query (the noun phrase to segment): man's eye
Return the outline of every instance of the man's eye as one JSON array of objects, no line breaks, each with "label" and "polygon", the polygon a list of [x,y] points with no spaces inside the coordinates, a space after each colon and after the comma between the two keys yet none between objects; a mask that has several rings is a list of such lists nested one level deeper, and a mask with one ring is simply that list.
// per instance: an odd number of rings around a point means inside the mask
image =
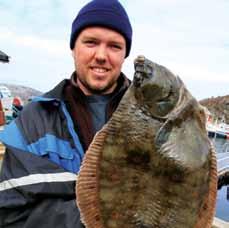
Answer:
[{"label": "man's eye", "polygon": [[88,40],[84,41],[85,44],[90,45],[95,45],[96,43],[96,41],[92,40]]},{"label": "man's eye", "polygon": [[121,50],[123,48],[121,46],[116,44],[112,44],[111,47],[114,49]]}]

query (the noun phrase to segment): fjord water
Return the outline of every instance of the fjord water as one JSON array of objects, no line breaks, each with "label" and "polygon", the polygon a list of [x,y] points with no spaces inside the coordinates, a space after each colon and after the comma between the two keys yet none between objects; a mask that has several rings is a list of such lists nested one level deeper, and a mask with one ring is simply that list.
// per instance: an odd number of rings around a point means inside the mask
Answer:
[{"label": "fjord water", "polygon": [[[216,213],[216,217],[217,217],[228,222],[229,222],[229,185],[225,186],[223,186],[218,190],[217,194]],[[229,140],[217,138],[213,139],[212,140],[212,141],[215,147],[217,153],[225,153],[225,152],[229,153]]]}]

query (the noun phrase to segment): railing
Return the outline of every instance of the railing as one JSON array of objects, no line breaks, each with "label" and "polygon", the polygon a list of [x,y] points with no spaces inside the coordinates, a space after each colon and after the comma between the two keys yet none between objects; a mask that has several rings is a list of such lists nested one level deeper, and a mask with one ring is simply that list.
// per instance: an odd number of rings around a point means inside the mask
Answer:
[{"label": "railing", "polygon": [[[221,175],[226,172],[229,172],[229,151],[228,152],[222,153],[218,153],[217,156],[217,162],[218,176]],[[226,152],[228,148],[229,149],[229,143],[227,148],[226,146]]]},{"label": "railing", "polygon": [[229,153],[229,142],[227,142],[223,145],[222,150],[222,152],[225,153]]}]

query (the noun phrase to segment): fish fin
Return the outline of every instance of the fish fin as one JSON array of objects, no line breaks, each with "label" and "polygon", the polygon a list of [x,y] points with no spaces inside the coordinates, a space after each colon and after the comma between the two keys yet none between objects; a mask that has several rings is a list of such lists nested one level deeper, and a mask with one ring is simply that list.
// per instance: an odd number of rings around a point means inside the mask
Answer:
[{"label": "fish fin", "polygon": [[205,129],[204,122],[202,119],[204,114],[197,108],[198,104],[194,99],[190,99],[187,103],[183,102],[182,106],[171,114],[166,121],[159,130],[155,138],[155,144],[157,149],[163,156],[173,160],[178,163],[184,168],[195,169],[201,167],[205,162],[209,153],[210,149],[210,145],[208,137]]},{"label": "fish fin", "polygon": [[211,143],[210,155],[211,153],[211,165],[210,172],[209,177],[210,175],[209,182],[209,192],[205,198],[201,208],[199,212],[199,218],[194,228],[200,228],[204,227],[207,228],[211,228],[212,226],[213,220],[215,213],[216,204],[217,194],[217,185],[218,181],[217,170],[217,161],[214,147]]},{"label": "fish fin", "polygon": [[99,177],[99,169],[100,161],[102,154],[102,150],[107,133],[106,124],[102,129],[102,130],[97,133],[89,147],[84,157],[80,170],[78,178],[76,185],[76,202],[80,210],[81,214],[81,219],[84,225],[88,228],[103,228],[103,223],[101,220],[101,216],[99,208],[99,185],[98,181]]},{"label": "fish fin", "polygon": [[193,98],[188,94],[186,88],[182,88],[180,99],[176,108],[170,114],[167,119],[158,132],[155,138],[155,144],[157,149],[162,156],[171,160],[177,165],[190,172],[194,171],[198,172],[201,168],[207,165],[209,166],[208,178],[205,183],[208,193],[204,198],[199,209],[197,220],[194,228],[200,228],[204,227],[209,228],[212,226],[215,210],[217,187],[217,173],[216,158],[214,149],[208,137],[205,125],[206,119],[203,107]]}]

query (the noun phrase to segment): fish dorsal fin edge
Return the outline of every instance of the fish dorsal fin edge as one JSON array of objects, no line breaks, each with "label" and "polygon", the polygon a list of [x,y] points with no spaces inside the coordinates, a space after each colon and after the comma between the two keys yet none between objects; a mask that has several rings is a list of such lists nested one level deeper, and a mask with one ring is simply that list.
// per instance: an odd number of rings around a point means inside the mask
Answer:
[{"label": "fish dorsal fin edge", "polygon": [[107,133],[108,128],[106,124],[95,136],[86,153],[83,160],[76,185],[76,202],[79,208],[81,216],[81,220],[87,228],[104,228],[103,223],[101,220],[101,216],[99,208],[99,170],[100,160],[102,156],[102,150]]}]

